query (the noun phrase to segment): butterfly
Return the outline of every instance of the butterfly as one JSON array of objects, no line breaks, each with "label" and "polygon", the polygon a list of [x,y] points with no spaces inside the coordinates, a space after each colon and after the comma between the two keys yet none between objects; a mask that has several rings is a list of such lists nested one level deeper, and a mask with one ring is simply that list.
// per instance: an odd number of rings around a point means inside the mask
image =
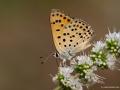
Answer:
[{"label": "butterfly", "polygon": [[64,14],[64,13],[57,9],[53,9],[51,10],[50,19],[51,27],[52,31],[53,39],[57,52],[56,54],[57,56],[58,57],[62,59],[69,60],[73,58],[77,53],[82,51],[87,48],[91,46],[90,41],[93,35],[93,31],[90,25],[88,25],[85,21],[75,18],[71,18],[71,17]]}]

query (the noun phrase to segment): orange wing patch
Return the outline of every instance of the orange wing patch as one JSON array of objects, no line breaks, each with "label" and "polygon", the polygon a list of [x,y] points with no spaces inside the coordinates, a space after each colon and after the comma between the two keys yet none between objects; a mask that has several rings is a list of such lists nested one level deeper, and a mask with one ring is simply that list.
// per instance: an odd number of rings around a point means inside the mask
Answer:
[{"label": "orange wing patch", "polygon": [[61,41],[61,36],[64,31],[64,29],[68,23],[69,24],[74,20],[68,16],[65,15],[65,14],[58,10],[54,9],[53,9],[50,16],[51,27],[52,29],[53,37],[56,48],[58,51],[61,51],[59,45],[60,45],[62,44],[58,41]]}]

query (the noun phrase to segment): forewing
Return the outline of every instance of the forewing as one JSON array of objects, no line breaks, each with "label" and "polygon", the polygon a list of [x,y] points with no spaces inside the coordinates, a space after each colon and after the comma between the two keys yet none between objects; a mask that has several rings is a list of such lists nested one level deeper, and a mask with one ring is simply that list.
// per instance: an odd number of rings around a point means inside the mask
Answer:
[{"label": "forewing", "polygon": [[66,50],[65,51],[66,46],[65,45],[63,46],[64,39],[62,39],[63,33],[65,32],[64,29],[66,25],[70,24],[73,20],[73,19],[68,16],[67,16],[62,12],[58,10],[54,9],[51,11],[50,19],[52,31],[54,43],[58,52],[61,53],[65,52]]}]

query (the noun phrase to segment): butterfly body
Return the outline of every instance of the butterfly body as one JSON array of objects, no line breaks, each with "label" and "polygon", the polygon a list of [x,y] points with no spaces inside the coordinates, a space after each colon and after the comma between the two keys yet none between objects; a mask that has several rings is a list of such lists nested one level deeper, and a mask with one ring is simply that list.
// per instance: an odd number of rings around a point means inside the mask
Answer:
[{"label": "butterfly body", "polygon": [[90,41],[93,34],[93,31],[90,25],[89,25],[85,22],[82,20],[78,19],[74,19],[70,17],[65,15],[65,14],[58,10],[54,9],[55,10],[52,10],[50,17],[50,19],[52,31],[54,43],[58,53],[59,58],[63,59],[67,59],[69,60],[79,52],[85,49],[90,46],[89,40]]}]

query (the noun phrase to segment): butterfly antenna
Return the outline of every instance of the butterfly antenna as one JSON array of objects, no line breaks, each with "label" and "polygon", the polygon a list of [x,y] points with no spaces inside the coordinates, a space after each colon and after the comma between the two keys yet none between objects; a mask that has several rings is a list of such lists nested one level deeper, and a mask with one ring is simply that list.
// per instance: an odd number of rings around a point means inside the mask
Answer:
[{"label": "butterfly antenna", "polygon": [[50,56],[54,54],[54,52],[53,52],[44,59],[41,59],[45,57],[40,57],[41,61],[41,64],[43,64],[48,60]]}]

